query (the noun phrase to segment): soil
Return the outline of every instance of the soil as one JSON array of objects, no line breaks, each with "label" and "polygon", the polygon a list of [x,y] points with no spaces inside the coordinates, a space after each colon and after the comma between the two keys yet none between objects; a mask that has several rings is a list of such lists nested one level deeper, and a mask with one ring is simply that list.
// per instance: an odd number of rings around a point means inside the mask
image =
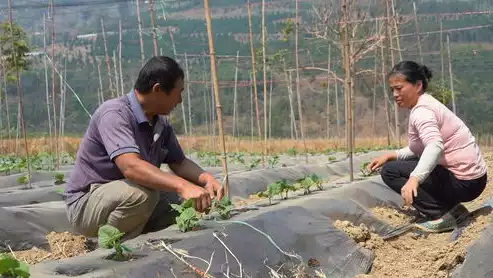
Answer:
[{"label": "soil", "polygon": [[[356,276],[360,278],[385,278],[389,277],[416,278],[436,278],[449,277],[455,267],[463,262],[469,246],[480,237],[482,230],[493,221],[493,215],[487,209],[476,215],[470,225],[466,227],[461,236],[455,242],[451,242],[451,232],[436,234],[430,234],[426,236],[417,237],[410,232],[390,240],[384,241],[373,233],[363,241],[354,240],[361,246],[374,251],[376,256],[370,273]],[[376,208],[371,210],[376,217],[392,225],[400,225],[412,220],[409,215],[390,208]],[[477,209],[487,200],[493,196],[493,185],[488,184],[482,195],[475,200],[464,204],[471,212]],[[485,153],[485,157],[490,173],[493,165],[493,153]],[[346,227],[355,225],[345,223],[340,229],[346,232],[350,237],[354,238],[354,231]]]},{"label": "soil", "polygon": [[77,256],[88,252],[94,249],[94,245],[85,237],[80,235],[75,235],[68,232],[59,233],[51,232],[46,236],[49,246],[50,251],[35,247],[29,250],[21,251],[15,251],[13,252],[16,258],[29,264],[35,264],[49,260],[57,260]]},{"label": "soil", "polygon": [[414,211],[410,208],[401,208],[400,212],[396,209],[391,207],[375,207],[370,210],[376,218],[393,226],[399,226],[410,223],[414,221],[415,215]]}]

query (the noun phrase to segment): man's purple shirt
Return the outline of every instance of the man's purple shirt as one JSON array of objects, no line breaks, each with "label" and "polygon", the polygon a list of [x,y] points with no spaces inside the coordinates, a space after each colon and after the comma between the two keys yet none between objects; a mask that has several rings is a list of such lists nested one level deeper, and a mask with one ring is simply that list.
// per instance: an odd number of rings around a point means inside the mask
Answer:
[{"label": "man's purple shirt", "polygon": [[81,142],[77,155],[75,165],[65,190],[67,204],[69,205],[75,202],[90,190],[90,184],[102,184],[125,178],[113,160],[116,156],[126,153],[138,153],[145,160],[157,167],[164,163],[168,164],[182,161],[185,156],[171,125],[166,117],[162,116],[155,117],[154,124],[147,119],[141,106],[133,90],[128,94],[118,98],[109,100],[104,103],[96,110],[91,119],[86,133]]}]

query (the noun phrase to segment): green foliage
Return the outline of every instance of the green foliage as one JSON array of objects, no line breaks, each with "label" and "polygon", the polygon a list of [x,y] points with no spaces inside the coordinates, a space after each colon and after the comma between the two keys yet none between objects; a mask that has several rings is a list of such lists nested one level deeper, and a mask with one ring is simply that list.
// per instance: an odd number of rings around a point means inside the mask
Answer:
[{"label": "green foliage", "polygon": [[261,161],[261,159],[260,158],[256,158],[252,160],[249,165],[249,170],[252,170],[256,168],[260,165]]},{"label": "green foliage", "polygon": [[11,27],[10,22],[5,22],[0,25],[0,48],[2,56],[6,57],[7,65],[7,76],[10,81],[16,81],[16,72],[18,69],[20,73],[21,72],[28,69],[29,65],[26,54],[30,51],[28,45],[27,35],[21,26],[14,22],[13,22]]},{"label": "green foliage", "polygon": [[452,92],[452,90],[445,83],[440,80],[438,81],[434,81],[430,83],[427,92],[428,93],[441,102],[442,104],[447,105],[451,103],[453,94],[455,93],[455,96],[457,96],[459,92]]},{"label": "green foliage", "polygon": [[280,160],[280,159],[279,155],[275,154],[277,155],[274,155],[270,157],[269,157],[268,161],[269,165],[270,168],[274,168],[275,166],[279,164]]},{"label": "green foliage", "polygon": [[304,193],[305,195],[311,193],[310,189],[312,186],[316,186],[319,190],[323,190],[322,184],[322,180],[321,179],[318,175],[314,174],[310,174],[299,180],[298,182],[300,183],[300,187],[304,189]]},{"label": "green foliage", "polygon": [[378,173],[376,172],[372,172],[367,169],[367,168],[370,163],[371,162],[367,162],[363,163],[360,167],[360,170],[362,174],[362,176],[366,177],[370,176],[375,175]]},{"label": "green foliage", "polygon": [[284,28],[281,31],[282,36],[282,41],[286,42],[290,40],[290,37],[292,33],[295,28],[295,23],[289,18],[285,24]]},{"label": "green foliage", "polygon": [[185,232],[189,231],[199,226],[199,221],[198,214],[193,205],[194,199],[188,199],[180,205],[175,204],[171,204],[172,209],[176,210],[180,214],[175,219],[177,224],[180,231]]},{"label": "green foliage", "polygon": [[17,182],[20,184],[24,185],[28,183],[29,182],[29,178],[28,175],[22,175],[24,176],[19,176],[21,177],[17,178]]},{"label": "green foliage", "polygon": [[225,220],[230,218],[231,216],[231,212],[234,207],[234,206],[230,200],[227,196],[225,196],[220,200],[218,201],[214,198],[213,203],[214,211],[218,213],[221,219]]},{"label": "green foliage", "polygon": [[59,185],[65,183],[64,178],[64,174],[62,173],[56,173],[55,176],[55,185]]},{"label": "green foliage", "polygon": [[291,148],[287,150],[288,155],[292,156],[296,156],[298,152],[297,152],[296,148]]},{"label": "green foliage", "polygon": [[98,233],[98,243],[101,248],[108,249],[114,248],[115,252],[110,258],[118,261],[122,261],[126,259],[123,251],[131,252],[132,250],[120,242],[122,237],[123,237],[124,233],[120,232],[117,228],[112,226],[107,223],[99,228]]},{"label": "green foliage", "polygon": [[14,258],[10,255],[5,254],[1,254],[0,257],[0,276],[2,277],[15,278],[26,278],[30,277],[29,267],[26,263],[18,261],[18,260]]}]

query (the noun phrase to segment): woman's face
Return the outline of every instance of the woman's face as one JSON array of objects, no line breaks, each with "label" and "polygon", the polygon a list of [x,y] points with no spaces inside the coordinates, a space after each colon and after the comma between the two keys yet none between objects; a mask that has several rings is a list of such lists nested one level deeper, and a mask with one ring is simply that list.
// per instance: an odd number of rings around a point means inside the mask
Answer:
[{"label": "woman's face", "polygon": [[400,74],[394,74],[389,77],[389,85],[394,97],[394,99],[399,107],[406,108],[410,109],[415,106],[422,91],[422,82],[418,80],[417,84],[413,84],[410,82],[408,82],[404,76]]}]

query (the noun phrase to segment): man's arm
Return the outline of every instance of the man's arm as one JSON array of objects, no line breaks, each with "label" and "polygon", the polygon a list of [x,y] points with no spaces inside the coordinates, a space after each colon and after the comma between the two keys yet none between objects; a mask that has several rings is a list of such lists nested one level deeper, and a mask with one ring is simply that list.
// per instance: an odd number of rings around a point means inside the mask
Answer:
[{"label": "man's arm", "polygon": [[[199,191],[206,191],[201,188],[192,184],[184,179],[161,171],[160,169],[149,163],[141,158],[139,146],[137,145],[134,132],[130,122],[134,120],[117,110],[113,110],[104,113],[100,118],[97,127],[99,133],[103,144],[110,159],[115,163],[122,173],[125,178],[132,181],[141,186],[159,190],[176,192],[183,196],[193,195]],[[190,190],[193,192],[185,192]]]},{"label": "man's arm", "polygon": [[177,175],[193,183],[204,187],[212,179],[216,179],[212,175],[204,170],[198,165],[191,160],[186,158],[181,161],[169,164],[170,169]]}]

